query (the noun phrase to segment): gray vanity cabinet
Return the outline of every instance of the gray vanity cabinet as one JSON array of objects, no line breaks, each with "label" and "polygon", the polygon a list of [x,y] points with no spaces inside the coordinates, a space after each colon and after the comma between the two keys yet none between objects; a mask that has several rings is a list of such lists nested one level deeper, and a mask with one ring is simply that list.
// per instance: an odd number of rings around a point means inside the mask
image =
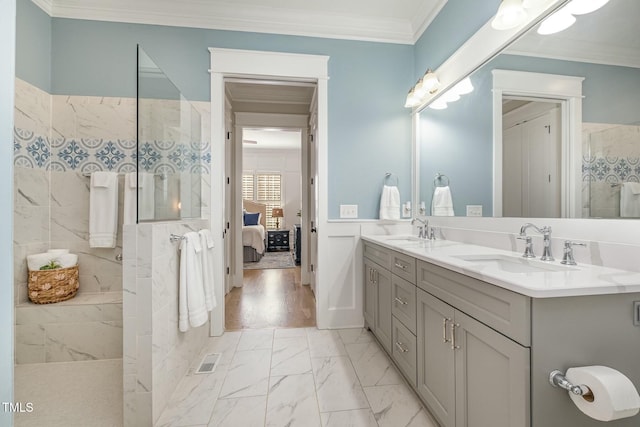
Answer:
[{"label": "gray vanity cabinet", "polygon": [[418,289],[418,347],[417,351],[418,375],[417,391],[443,427],[493,426],[498,427],[529,426],[529,350],[426,292]]},{"label": "gray vanity cabinet", "polygon": [[366,323],[376,336],[386,351],[391,353],[392,329],[391,272],[366,258],[364,262],[364,315]]}]

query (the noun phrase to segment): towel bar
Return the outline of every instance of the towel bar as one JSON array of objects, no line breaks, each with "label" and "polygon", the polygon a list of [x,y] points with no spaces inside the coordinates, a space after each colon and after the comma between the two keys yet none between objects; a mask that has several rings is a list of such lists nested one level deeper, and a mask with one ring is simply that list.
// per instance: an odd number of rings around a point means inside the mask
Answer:
[{"label": "towel bar", "polygon": [[173,243],[184,240],[186,238],[183,236],[178,235],[171,233],[169,239],[171,243]]},{"label": "towel bar", "polygon": [[434,187],[436,187],[438,186],[438,182],[443,180],[446,179],[446,185],[444,186],[449,186],[450,182],[449,178],[445,175],[441,173],[437,172],[439,173],[436,173],[433,183]]}]

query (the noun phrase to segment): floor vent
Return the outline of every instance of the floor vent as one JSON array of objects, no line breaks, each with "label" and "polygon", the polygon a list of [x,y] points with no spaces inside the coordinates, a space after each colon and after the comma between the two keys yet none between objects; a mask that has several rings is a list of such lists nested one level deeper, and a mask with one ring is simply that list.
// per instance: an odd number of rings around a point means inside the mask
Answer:
[{"label": "floor vent", "polygon": [[212,353],[206,355],[203,359],[197,370],[194,372],[197,374],[208,374],[214,372],[217,366],[220,359],[221,355],[220,353]]}]

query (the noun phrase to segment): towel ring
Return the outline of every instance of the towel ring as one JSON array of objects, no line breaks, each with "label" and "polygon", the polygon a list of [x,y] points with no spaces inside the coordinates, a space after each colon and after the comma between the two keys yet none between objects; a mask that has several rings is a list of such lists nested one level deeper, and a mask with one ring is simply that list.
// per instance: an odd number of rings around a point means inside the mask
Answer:
[{"label": "towel ring", "polygon": [[436,173],[433,183],[434,187],[438,187],[438,182],[439,182],[446,179],[446,184],[442,186],[448,186],[450,185],[450,181],[448,177],[445,175],[440,173]]},{"label": "towel ring", "polygon": [[386,173],[383,182],[384,185],[386,185],[389,178],[391,178],[395,177],[395,185],[398,186],[399,184],[399,180],[398,176],[392,173]]}]

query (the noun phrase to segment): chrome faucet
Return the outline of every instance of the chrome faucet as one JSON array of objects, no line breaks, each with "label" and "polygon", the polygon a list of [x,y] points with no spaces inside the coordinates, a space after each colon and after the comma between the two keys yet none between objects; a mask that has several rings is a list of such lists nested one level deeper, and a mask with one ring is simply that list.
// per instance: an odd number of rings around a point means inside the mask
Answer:
[{"label": "chrome faucet", "polygon": [[523,255],[525,257],[534,257],[532,246],[531,239],[526,233],[529,228],[533,228],[537,232],[543,235],[544,246],[543,253],[540,259],[543,261],[555,261],[552,255],[551,246],[551,227],[547,226],[540,228],[530,223],[526,223],[521,227],[520,232],[520,236],[526,239],[527,246]]},{"label": "chrome faucet", "polygon": [[588,246],[584,243],[579,243],[566,240],[564,243],[564,252],[563,259],[560,264],[569,265],[577,265],[573,255],[573,246],[581,246],[585,247]]},{"label": "chrome faucet", "polygon": [[416,217],[412,219],[411,224],[415,225],[416,222],[421,222],[419,223],[423,224],[418,226],[419,233],[418,234],[418,238],[425,239],[427,238],[428,229],[429,225],[428,226],[429,222],[428,220],[424,220]]}]

